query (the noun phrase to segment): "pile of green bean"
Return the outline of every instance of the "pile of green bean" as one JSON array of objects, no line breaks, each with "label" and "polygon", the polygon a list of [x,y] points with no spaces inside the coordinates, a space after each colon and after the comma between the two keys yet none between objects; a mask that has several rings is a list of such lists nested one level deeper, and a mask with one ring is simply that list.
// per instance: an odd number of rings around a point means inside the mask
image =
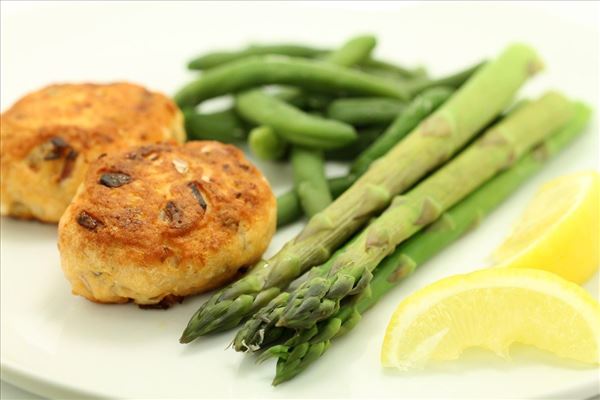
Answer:
[{"label": "pile of green bean", "polygon": [[[377,40],[372,35],[362,35],[350,39],[337,49],[330,50],[295,44],[254,45],[235,51],[221,51],[203,55],[188,63],[189,69],[202,71],[200,77],[182,88],[174,98],[184,113],[188,140],[217,140],[233,144],[246,141],[256,158],[278,162],[290,161],[293,169],[293,189],[278,197],[278,227],[294,221],[303,215],[312,216],[322,210],[364,173],[372,162],[383,155],[443,102],[478,69],[481,63],[454,74],[437,79],[431,79],[423,68],[411,69],[371,57]],[[233,106],[218,112],[209,113],[198,111],[201,102],[223,96],[233,96]],[[342,177],[326,178],[325,160],[351,161],[349,173]]]}]

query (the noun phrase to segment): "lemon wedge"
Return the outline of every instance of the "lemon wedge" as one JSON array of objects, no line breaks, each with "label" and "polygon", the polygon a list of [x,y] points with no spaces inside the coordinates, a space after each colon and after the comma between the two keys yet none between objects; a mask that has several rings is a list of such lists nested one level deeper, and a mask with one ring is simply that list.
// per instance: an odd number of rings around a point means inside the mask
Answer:
[{"label": "lemon wedge", "polygon": [[467,274],[445,278],[418,291],[408,297],[398,305],[387,327],[382,347],[381,360],[384,367],[393,367],[403,370],[422,368],[429,360],[440,361],[457,359],[465,349],[473,347],[488,349],[503,357],[507,357],[510,345],[514,343],[529,345],[551,352],[560,357],[598,365],[600,350],[600,304],[583,288],[552,273],[535,269],[492,268]]},{"label": "lemon wedge", "polygon": [[532,200],[506,240],[493,254],[494,263],[499,266],[533,268],[548,270],[576,283],[582,283],[591,277],[598,268],[600,252],[600,176],[597,172],[582,172],[557,178],[543,185]]}]

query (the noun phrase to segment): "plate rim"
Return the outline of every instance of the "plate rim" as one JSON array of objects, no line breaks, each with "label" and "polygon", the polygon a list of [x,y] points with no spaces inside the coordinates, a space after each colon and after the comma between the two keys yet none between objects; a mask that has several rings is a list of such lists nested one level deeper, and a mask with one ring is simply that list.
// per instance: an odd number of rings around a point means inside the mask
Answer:
[{"label": "plate rim", "polygon": [[[105,399],[112,398],[97,392],[83,390],[70,384],[66,384],[52,380],[16,365],[12,365],[3,357],[0,361],[0,371],[1,379],[17,387],[42,397],[51,398],[78,399]],[[557,392],[547,392],[532,398],[536,399],[563,399],[567,398],[574,399],[578,398],[582,400],[589,399],[600,394],[600,378],[595,381],[586,379],[576,383],[569,385]],[[592,369],[600,370],[597,366]]]}]

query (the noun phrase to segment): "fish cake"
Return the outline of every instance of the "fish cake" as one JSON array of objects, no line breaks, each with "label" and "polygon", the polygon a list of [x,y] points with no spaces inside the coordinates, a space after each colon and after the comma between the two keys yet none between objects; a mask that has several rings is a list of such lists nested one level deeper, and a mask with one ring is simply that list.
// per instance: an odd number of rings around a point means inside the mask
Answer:
[{"label": "fish cake", "polygon": [[130,83],[114,83],[110,84],[66,84],[52,85],[27,95],[18,101],[0,116],[1,127],[0,164],[1,171],[0,196],[0,211],[2,215],[52,222],[57,222],[71,200],[83,178],[90,162],[102,154],[122,150],[129,147],[172,140],[182,143],[185,139],[182,114],[175,104],[165,96]]},{"label": "fish cake", "polygon": [[276,200],[266,179],[236,147],[212,141],[189,142],[184,145],[164,144],[145,146],[129,151],[101,157],[91,164],[80,188],[59,222],[59,247],[63,271],[71,284],[73,293],[97,302],[108,303],[134,302],[142,305],[157,304],[175,298],[205,291],[224,284],[258,261],[270,242],[276,226]]}]

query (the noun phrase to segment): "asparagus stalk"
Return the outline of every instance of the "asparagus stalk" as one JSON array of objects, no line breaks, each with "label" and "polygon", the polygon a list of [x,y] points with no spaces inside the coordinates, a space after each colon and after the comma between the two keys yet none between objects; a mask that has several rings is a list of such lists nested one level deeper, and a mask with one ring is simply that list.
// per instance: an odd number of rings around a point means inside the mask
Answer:
[{"label": "asparagus stalk", "polygon": [[292,167],[294,174],[294,186],[305,214],[311,217],[327,207],[331,203],[332,197],[326,179],[324,171],[324,165],[323,152],[319,150],[308,149],[300,146],[293,146],[291,154]]},{"label": "asparagus stalk", "polygon": [[562,95],[551,91],[537,101],[522,108],[490,129],[475,143],[453,160],[417,186],[406,195],[396,197],[389,208],[363,231],[353,245],[346,247],[345,251],[330,260],[331,270],[323,276],[314,278],[302,284],[291,296],[277,325],[299,329],[310,327],[316,321],[329,317],[337,311],[341,300],[350,295],[359,293],[367,287],[372,277],[372,270],[399,244],[439,217],[444,212],[535,145],[566,123],[571,114],[572,106]]},{"label": "asparagus stalk", "polygon": [[263,353],[262,358],[273,356],[278,357],[276,375],[273,384],[277,385],[298,375],[320,357],[329,347],[332,340],[350,331],[360,320],[362,314],[374,305],[386,294],[423,264],[478,224],[525,181],[540,170],[548,160],[564,148],[582,132],[589,120],[591,113],[589,107],[582,103],[576,103],[574,107],[574,115],[565,126],[528,153],[509,169],[493,178],[441,216],[436,222],[401,245],[378,265],[370,285],[371,296],[359,295],[341,307],[335,315],[308,330],[299,331],[283,344],[272,346]]},{"label": "asparagus stalk", "polygon": [[326,261],[334,250],[378,212],[388,205],[393,196],[404,191],[424,175],[445,161],[507,106],[520,86],[538,69],[540,63],[533,49],[523,45],[513,45],[503,52],[498,59],[485,65],[441,107],[421,124],[406,138],[375,163],[369,169],[354,185],[323,211],[312,217],[298,236],[289,242],[276,254],[268,260],[259,262],[246,276],[216,293],[193,315],[180,340],[185,344],[204,334],[236,326],[241,320],[269,302],[273,298],[295,278],[311,267]]}]

